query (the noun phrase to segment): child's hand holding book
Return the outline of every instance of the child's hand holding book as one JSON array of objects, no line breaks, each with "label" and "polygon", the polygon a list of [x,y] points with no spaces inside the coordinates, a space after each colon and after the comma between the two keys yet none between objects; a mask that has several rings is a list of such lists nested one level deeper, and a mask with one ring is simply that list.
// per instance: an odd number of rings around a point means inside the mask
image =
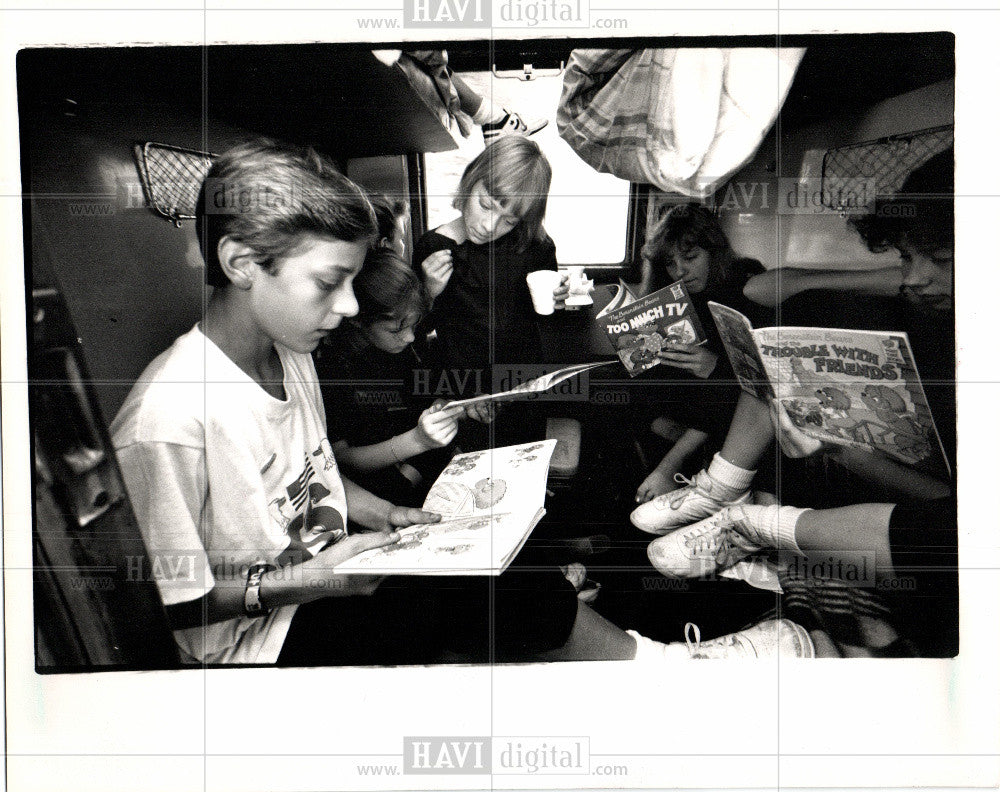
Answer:
[{"label": "child's hand holding book", "polygon": [[447,409],[445,401],[439,401],[421,413],[415,430],[418,442],[427,450],[444,447],[448,445],[456,436],[458,428],[458,418],[463,412],[461,408]]},{"label": "child's hand holding book", "polygon": [[718,360],[718,356],[703,346],[670,341],[665,341],[657,355],[663,363],[689,371],[699,378],[707,379],[714,370]]},{"label": "child's hand holding book", "polygon": [[385,577],[385,575],[368,575],[344,574],[336,568],[349,559],[366,551],[398,542],[400,537],[396,530],[364,532],[352,534],[325,548],[299,566],[303,584],[314,591],[320,596],[371,596]]},{"label": "child's hand holding book", "polygon": [[464,405],[464,410],[465,416],[484,424],[490,424],[495,419],[496,411],[499,407],[499,404],[493,401],[481,401],[471,404]]},{"label": "child's hand holding book", "polygon": [[813,456],[819,453],[837,451],[840,447],[830,443],[826,443],[805,433],[795,425],[785,409],[777,399],[771,399],[770,404],[770,415],[776,438],[783,453],[790,458],[803,458]]}]

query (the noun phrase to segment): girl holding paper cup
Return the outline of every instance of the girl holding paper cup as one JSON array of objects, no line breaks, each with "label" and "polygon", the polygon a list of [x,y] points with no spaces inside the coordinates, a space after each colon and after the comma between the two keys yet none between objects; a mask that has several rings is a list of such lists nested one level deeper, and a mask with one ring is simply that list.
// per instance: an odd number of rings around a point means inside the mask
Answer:
[{"label": "girl holding paper cup", "polygon": [[422,329],[437,332],[436,357],[441,366],[463,370],[487,369],[493,363],[539,362],[542,353],[534,313],[550,313],[564,307],[569,288],[557,271],[555,246],[542,226],[551,179],[551,167],[536,143],[526,138],[509,136],[493,142],[465,168],[452,204],[461,214],[453,220],[423,235],[415,247],[414,257],[433,305]]}]

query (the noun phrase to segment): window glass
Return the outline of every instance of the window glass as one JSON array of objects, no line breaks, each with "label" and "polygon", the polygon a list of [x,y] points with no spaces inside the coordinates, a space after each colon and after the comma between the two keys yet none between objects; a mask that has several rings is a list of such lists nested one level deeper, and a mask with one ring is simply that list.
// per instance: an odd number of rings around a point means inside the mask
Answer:
[{"label": "window glass", "polygon": [[[553,175],[544,227],[556,244],[559,264],[620,264],[625,257],[629,190],[629,183],[608,174],[598,173],[577,156],[557,134],[555,119],[562,83],[559,77],[543,77],[527,82],[516,79],[497,78],[489,72],[474,72],[459,75],[475,90],[498,105],[518,113],[526,120],[547,119],[548,125],[531,137],[542,148],[552,167]],[[428,198],[428,228],[435,228],[456,216],[451,202],[462,172],[467,164],[484,149],[480,128],[473,127],[469,138],[463,139],[455,129],[458,150],[425,155]]]}]

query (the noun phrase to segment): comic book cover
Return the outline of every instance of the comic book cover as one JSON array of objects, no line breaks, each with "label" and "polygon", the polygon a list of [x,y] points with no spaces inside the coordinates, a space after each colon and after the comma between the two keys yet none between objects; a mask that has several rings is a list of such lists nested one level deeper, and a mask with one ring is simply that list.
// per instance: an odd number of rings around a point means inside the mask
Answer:
[{"label": "comic book cover", "polygon": [[547,440],[456,455],[438,477],[424,501],[423,509],[443,515],[441,522],[414,525],[400,530],[400,542],[364,552],[338,566],[339,571],[351,573],[425,575],[498,575],[509,565],[545,512],[544,501],[549,463],[557,440]]},{"label": "comic book cover", "polygon": [[773,399],[774,392],[768,379],[767,372],[758,350],[753,328],[749,320],[741,313],[724,305],[710,301],[708,305],[738,382],[742,389],[760,399]]},{"label": "comic book cover", "polygon": [[665,343],[674,342],[689,344],[705,343],[706,336],[683,283],[679,281],[649,295],[614,310],[602,311],[595,320],[607,336],[630,376],[635,376],[659,364],[660,360],[657,354]]},{"label": "comic book cover", "polygon": [[[794,424],[806,434],[826,442],[879,451],[899,461],[934,474],[951,474],[918,373],[906,333],[821,328],[791,327],[750,329],[749,321],[738,312],[713,303],[709,306],[742,388],[757,397],[777,398]],[[748,350],[747,337],[753,340],[755,355]],[[760,378],[760,368],[767,376]]]}]

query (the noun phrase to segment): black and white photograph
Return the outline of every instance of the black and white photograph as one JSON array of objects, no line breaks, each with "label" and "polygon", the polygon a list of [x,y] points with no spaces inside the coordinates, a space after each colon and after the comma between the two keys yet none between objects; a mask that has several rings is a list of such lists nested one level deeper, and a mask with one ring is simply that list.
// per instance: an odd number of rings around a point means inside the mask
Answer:
[{"label": "black and white photograph", "polygon": [[996,787],[1000,776],[995,620],[1000,558],[993,514],[997,390],[991,361],[996,165],[984,137],[999,121],[990,90],[999,69],[986,32],[995,12],[907,13],[702,12],[588,6],[581,0],[405,0],[400,7],[97,10],[5,9],[4,220],[10,252],[3,283],[3,503],[7,786],[11,789],[316,790]]}]

